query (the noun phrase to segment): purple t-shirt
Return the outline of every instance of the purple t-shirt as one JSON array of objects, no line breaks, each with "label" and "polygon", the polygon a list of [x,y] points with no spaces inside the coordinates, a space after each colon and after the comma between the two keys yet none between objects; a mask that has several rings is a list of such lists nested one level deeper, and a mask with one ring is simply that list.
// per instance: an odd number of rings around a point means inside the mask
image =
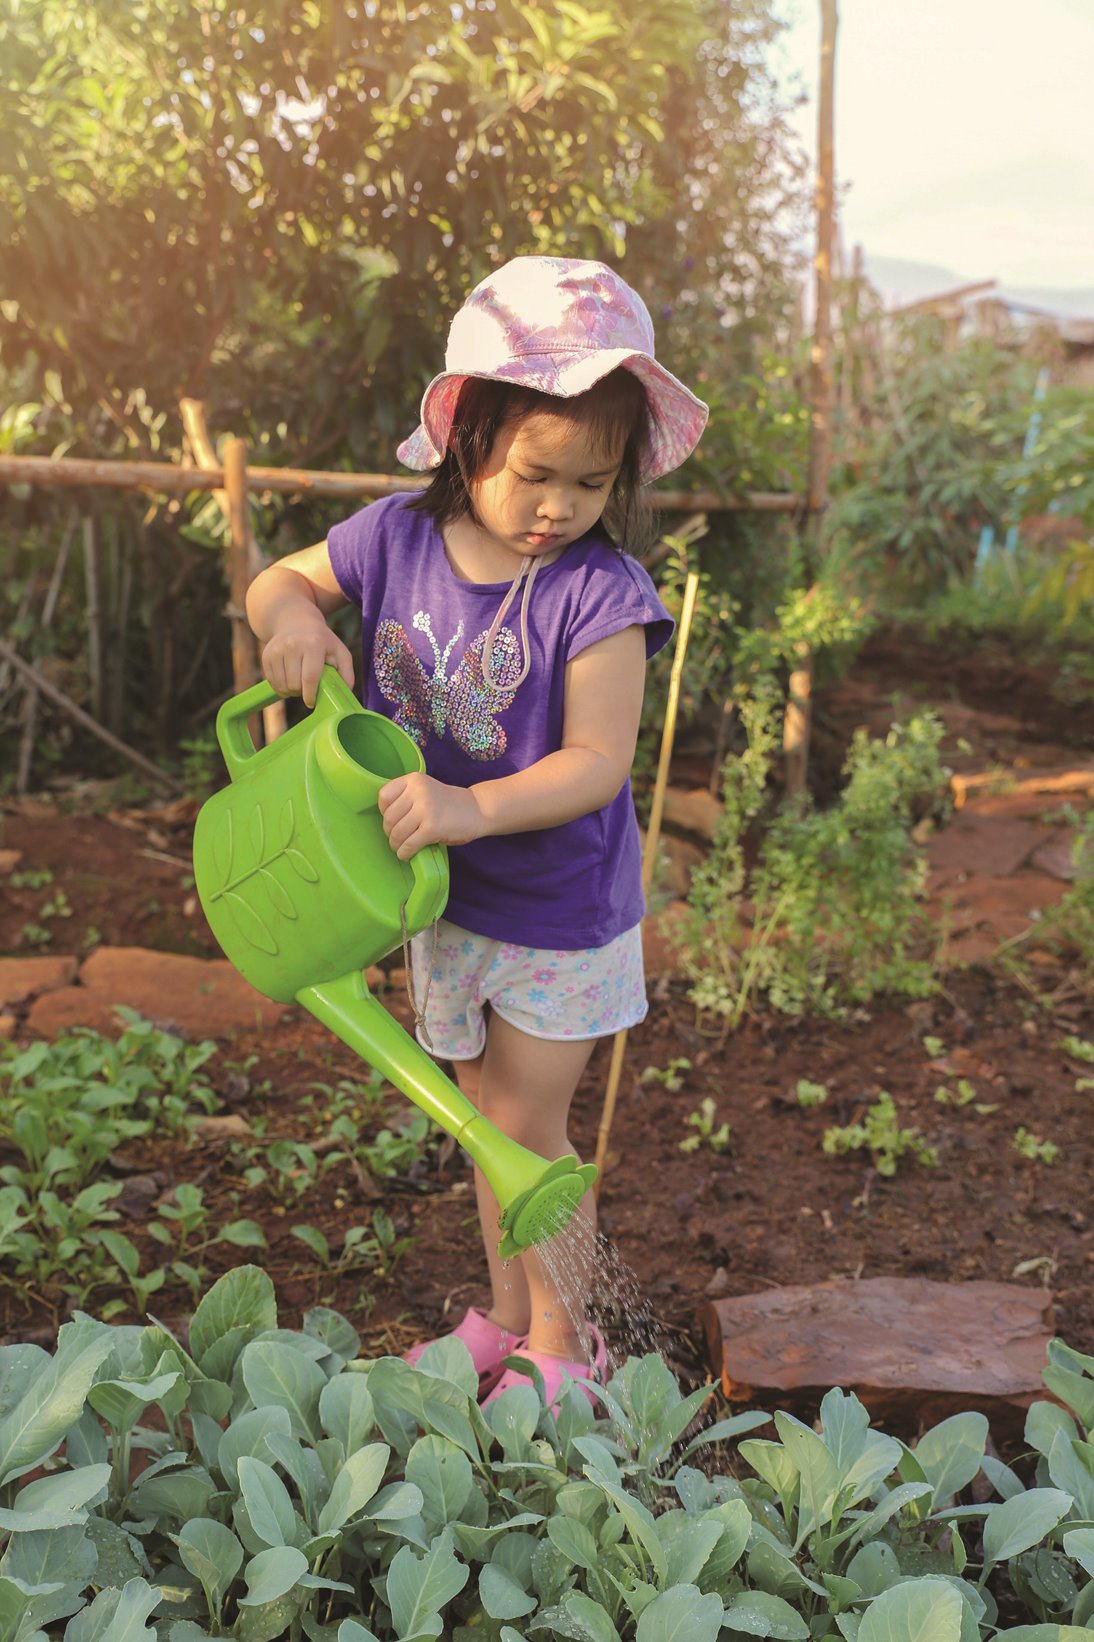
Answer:
[{"label": "purple t-shirt", "polygon": [[[458,579],[449,564],[440,533],[429,515],[408,509],[406,495],[377,500],[331,530],[327,543],[334,572],[345,596],[362,609],[363,704],[398,723],[420,745],[429,774],[444,783],[463,787],[525,769],[562,746],[565,664],[591,644],[635,624],[645,627],[647,657],[666,644],[673,626],[648,574],[634,559],[621,555],[594,531],[567,547],[558,559],[538,570],[526,606],[531,667],[525,682],[513,688],[523,663],[519,593],[494,641],[490,675],[499,688],[485,688],[482,664],[483,640],[511,584],[475,584]],[[449,849],[451,890],[444,916],[474,933],[522,946],[572,951],[602,946],[641,921],[640,844],[629,781],[616,796],[606,807],[554,827],[481,839]]]}]

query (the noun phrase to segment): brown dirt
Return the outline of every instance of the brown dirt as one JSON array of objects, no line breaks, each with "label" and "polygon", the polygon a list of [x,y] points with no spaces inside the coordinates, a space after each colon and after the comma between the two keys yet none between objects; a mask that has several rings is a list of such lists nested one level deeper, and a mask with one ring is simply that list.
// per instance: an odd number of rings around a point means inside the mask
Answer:
[{"label": "brown dirt", "polygon": [[[726,1043],[700,1033],[682,983],[669,976],[657,982],[649,1019],[631,1035],[600,1205],[603,1228],[647,1297],[674,1366],[690,1380],[706,1375],[697,1312],[705,1293],[734,1295],[839,1276],[920,1275],[948,1281],[983,1278],[1050,1286],[1060,1334],[1079,1349],[1094,1353],[1094,1219],[1090,1206],[1094,1093],[1075,1086],[1094,1069],[1070,1060],[1058,1044],[1067,1033],[1094,1039],[1094,1007],[1048,959],[1039,972],[1039,990],[1056,995],[1050,1011],[1036,1004],[1028,985],[982,966],[950,973],[942,993],[930,1002],[882,1005],[839,1024],[769,1015],[747,1024]],[[253,1216],[265,1226],[271,1248],[257,1256],[277,1281],[286,1323],[315,1302],[332,1303],[356,1321],[370,1350],[400,1349],[485,1296],[468,1169],[460,1153],[437,1149],[409,1178],[376,1183],[341,1163],[295,1203],[247,1189],[228,1141],[208,1140],[192,1145],[129,1146],[116,1163],[132,1181],[137,1216],[124,1226],[155,1263],[157,1247],[142,1230],[152,1197],[185,1180],[198,1182],[218,1217]],[[8,809],[0,845],[24,852],[18,868],[49,868],[51,885],[10,889],[0,910],[0,952],[78,951],[85,938],[212,956],[216,949],[196,903],[187,865],[191,811],[87,814],[85,793]],[[274,1028],[225,1040],[214,1077],[226,1107],[266,1133],[318,1139],[316,1112],[301,1103],[314,1083],[362,1077],[361,1063],[310,1019],[291,1009]],[[336,1242],[347,1224],[365,1223],[380,1203],[412,1242],[389,1278],[327,1277],[290,1235],[292,1224],[310,1222]],[[861,1153],[833,1158],[820,1149],[826,1127],[858,1119],[883,1088],[893,1095],[901,1119],[939,1151],[934,1169],[903,1158],[893,1179],[881,1179]],[[824,723],[846,729],[892,659],[873,655],[820,702]],[[23,1338],[56,1325],[57,1307],[7,1286],[0,1293],[0,1335]],[[579,1093],[572,1135],[581,1154],[592,1156],[610,1049],[600,1045]],[[729,1150],[681,1152],[689,1117],[709,1094],[732,1129]],[[1033,748],[1033,682],[1028,671],[997,709],[1021,721],[1006,749]],[[1060,1147],[1052,1166],[1022,1159],[1010,1144],[1020,1125]],[[974,1085],[976,1100],[961,1108],[937,1103],[934,1091],[961,1078]],[[664,1071],[681,1056],[692,1062],[677,1091],[641,1077],[646,1068]],[[190,1309],[184,1288],[155,1295],[156,1315],[172,1318]],[[253,1255],[214,1245],[206,1255],[210,1277]],[[827,1103],[803,1110],[794,1094],[799,1078],[827,1086]],[[73,910],[69,919],[43,917],[43,904],[61,888]],[[1071,756],[1089,745],[1091,714],[1071,722]],[[27,923],[56,931],[49,947],[28,945]],[[1057,756],[1068,726],[1053,716],[1047,733]],[[605,1316],[617,1343],[623,1326],[608,1293]],[[928,675],[934,688],[951,662],[936,653]],[[405,1021],[405,1002],[393,987],[390,1006]],[[946,675],[956,687],[968,682],[959,668]],[[902,687],[924,664],[916,653]],[[392,1117],[411,1110],[392,1096]]]}]

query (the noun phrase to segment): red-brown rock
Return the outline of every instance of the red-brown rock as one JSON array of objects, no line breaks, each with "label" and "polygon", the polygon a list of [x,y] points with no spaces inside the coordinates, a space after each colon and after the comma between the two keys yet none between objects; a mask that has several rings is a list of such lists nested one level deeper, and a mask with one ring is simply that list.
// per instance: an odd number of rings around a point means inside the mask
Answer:
[{"label": "red-brown rock", "polygon": [[702,836],[708,839],[712,839],[725,811],[722,803],[705,788],[688,790],[669,787],[665,791],[664,806],[664,819],[667,824]]},{"label": "red-brown rock", "polygon": [[0,958],[0,1010],[18,1005],[39,994],[70,986],[77,974],[78,959],[70,954],[53,956],[9,957]]},{"label": "red-brown rock", "polygon": [[761,1294],[706,1302],[701,1314],[711,1363],[730,1400],[813,1404],[833,1385],[856,1394],[876,1420],[927,1424],[964,1409],[978,1409],[1007,1424],[1045,1390],[1040,1378],[1053,1328],[1051,1296],[1042,1289],[997,1282],[940,1283],[924,1279],[881,1278],[788,1287]]},{"label": "red-brown rock", "polygon": [[134,948],[99,948],[82,966],[79,985],[41,995],[31,1007],[27,1025],[43,1037],[77,1024],[108,1032],[117,1031],[120,1024],[114,1008],[121,1003],[156,1022],[192,1037],[218,1037],[240,1029],[276,1023],[285,1008],[260,996],[226,960],[207,960]]}]

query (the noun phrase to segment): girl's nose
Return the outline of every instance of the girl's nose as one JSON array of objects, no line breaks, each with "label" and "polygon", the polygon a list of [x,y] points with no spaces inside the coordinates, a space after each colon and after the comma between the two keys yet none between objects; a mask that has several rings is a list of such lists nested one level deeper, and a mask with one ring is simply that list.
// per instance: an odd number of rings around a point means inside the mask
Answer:
[{"label": "girl's nose", "polygon": [[572,501],[562,492],[545,494],[538,510],[538,515],[542,518],[557,522],[564,521],[572,515],[573,509]]}]

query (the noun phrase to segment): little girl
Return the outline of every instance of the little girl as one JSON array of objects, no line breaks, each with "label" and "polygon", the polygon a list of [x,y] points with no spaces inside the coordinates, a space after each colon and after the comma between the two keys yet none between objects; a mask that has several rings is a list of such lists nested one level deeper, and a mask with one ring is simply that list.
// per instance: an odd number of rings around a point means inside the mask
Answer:
[{"label": "little girl", "polygon": [[[641,710],[645,662],[667,642],[673,626],[644,568],[628,555],[642,521],[640,485],[670,472],[695,449],[708,408],[656,361],[650,316],[638,295],[600,262],[525,256],[503,266],[473,289],[451,324],[445,366],[424,391],[420,426],[397,450],[405,466],[434,473],[425,492],[378,500],[333,529],[327,541],[288,556],[258,575],[246,599],[266,678],[280,692],[312,703],[324,664],[353,684],[352,658],[325,619],[348,600],[362,609],[363,701],[404,728],[423,750],[427,771],[390,780],[378,795],[386,835],[402,861],[432,842],[450,846],[450,896],[435,938],[418,935],[412,951],[419,1003],[426,997],[423,1043],[454,1065],[460,1087],[502,1131],[549,1160],[571,1152],[566,1119],[595,1040],[639,1023],[646,1013],[641,941],[640,846],[629,780]],[[498,1205],[477,1170],[475,1185],[493,1296],[488,1311],[471,1308],[453,1331],[472,1352],[484,1397],[526,1380],[501,1364],[514,1351],[538,1365],[553,1403],[565,1374],[597,1379],[607,1367],[604,1341],[584,1317],[584,1294],[565,1293],[535,1250],[504,1267],[496,1254]],[[592,1237],[596,1210],[589,1194],[580,1211]]]}]

